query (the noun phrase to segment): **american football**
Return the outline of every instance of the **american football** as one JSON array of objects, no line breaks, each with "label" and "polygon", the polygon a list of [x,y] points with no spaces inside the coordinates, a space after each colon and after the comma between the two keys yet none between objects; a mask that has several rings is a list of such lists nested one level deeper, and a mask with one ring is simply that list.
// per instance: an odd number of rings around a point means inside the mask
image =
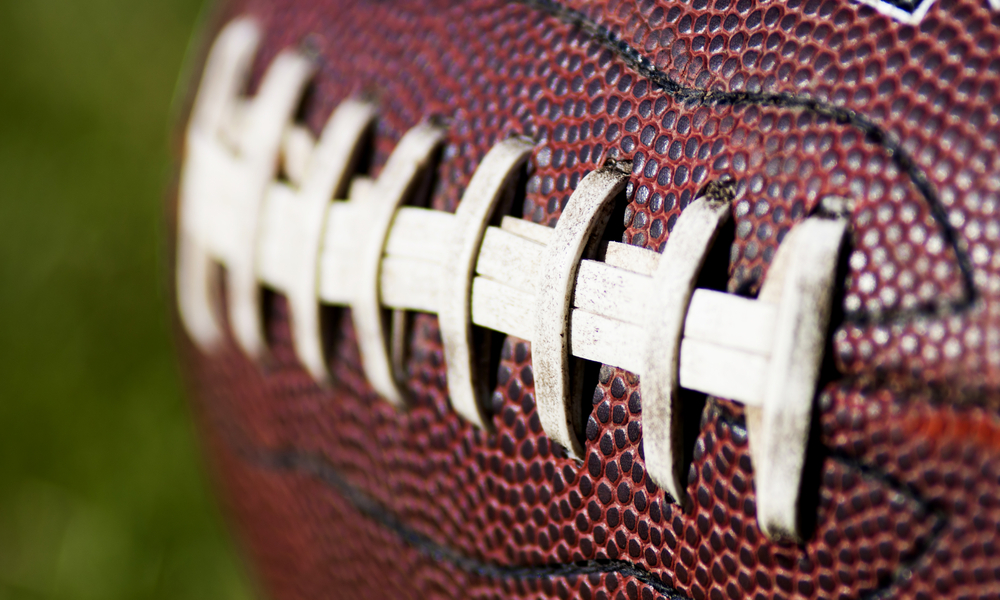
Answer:
[{"label": "american football", "polygon": [[224,504],[267,594],[274,598],[913,599],[1000,598],[1000,5],[994,0],[731,0],[376,2],[317,0],[233,0],[219,3],[206,25],[183,122],[178,185],[170,206],[178,349]]}]

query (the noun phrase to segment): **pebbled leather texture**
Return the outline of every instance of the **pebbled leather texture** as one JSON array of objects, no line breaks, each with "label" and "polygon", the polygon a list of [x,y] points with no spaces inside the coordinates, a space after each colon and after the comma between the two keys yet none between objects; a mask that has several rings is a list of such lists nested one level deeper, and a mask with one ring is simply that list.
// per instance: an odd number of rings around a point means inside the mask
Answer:
[{"label": "pebbled leather texture", "polygon": [[816,519],[804,544],[771,543],[757,529],[749,450],[741,407],[723,399],[707,400],[687,485],[694,505],[683,513],[645,476],[642,448],[642,402],[638,378],[621,370],[600,369],[581,464],[569,459],[543,435],[534,407],[530,344],[510,337],[504,343],[493,401],[493,435],[474,429],[448,407],[442,348],[435,317],[415,314],[410,339],[407,410],[397,410],[373,393],[364,378],[348,313],[330,311],[332,386],[319,388],[295,359],[284,298],[269,294],[266,326],[272,356],[263,366],[244,357],[230,340],[218,355],[201,355],[183,338],[180,351],[226,500],[266,589],[275,598],[881,598],[991,598],[1000,588],[1000,224],[1000,16],[983,0],[937,0],[919,26],[907,26],[853,1],[691,0],[687,2],[337,2],[330,0],[236,0],[223,4],[217,21],[250,13],[266,32],[251,88],[280,49],[304,46],[317,56],[318,76],[300,114],[317,133],[339,101],[360,93],[376,99],[379,112],[371,169],[375,175],[404,131],[430,117],[445,124],[448,137],[429,204],[452,211],[479,161],[496,141],[517,133],[537,140],[522,213],[536,222],[554,223],[578,180],[609,157],[633,161],[622,241],[660,251],[677,216],[705,183],[729,174],[736,179],[735,224],[726,287],[753,297],[782,236],[829,195],[851,199],[851,239],[811,451],[804,512]]}]

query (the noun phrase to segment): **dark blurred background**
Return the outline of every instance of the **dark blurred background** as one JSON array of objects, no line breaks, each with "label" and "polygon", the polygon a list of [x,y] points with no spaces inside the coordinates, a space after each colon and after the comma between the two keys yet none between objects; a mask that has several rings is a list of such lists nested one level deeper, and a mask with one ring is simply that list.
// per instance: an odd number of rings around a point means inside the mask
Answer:
[{"label": "dark blurred background", "polygon": [[200,0],[1,0],[0,5],[0,600],[28,598],[190,598],[231,599],[252,597],[243,564],[220,515],[172,354],[162,201],[171,179],[171,151],[178,87],[188,46],[204,9]]}]

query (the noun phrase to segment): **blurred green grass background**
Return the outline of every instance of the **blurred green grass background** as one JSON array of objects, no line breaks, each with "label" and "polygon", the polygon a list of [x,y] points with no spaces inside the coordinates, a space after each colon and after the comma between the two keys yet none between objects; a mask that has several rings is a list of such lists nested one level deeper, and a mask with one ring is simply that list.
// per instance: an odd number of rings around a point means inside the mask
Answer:
[{"label": "blurred green grass background", "polygon": [[231,599],[252,597],[242,563],[220,517],[178,379],[171,345],[161,204],[171,176],[172,102],[187,46],[202,12],[201,0],[90,0],[7,0],[0,2],[0,600],[28,598],[192,598]]}]

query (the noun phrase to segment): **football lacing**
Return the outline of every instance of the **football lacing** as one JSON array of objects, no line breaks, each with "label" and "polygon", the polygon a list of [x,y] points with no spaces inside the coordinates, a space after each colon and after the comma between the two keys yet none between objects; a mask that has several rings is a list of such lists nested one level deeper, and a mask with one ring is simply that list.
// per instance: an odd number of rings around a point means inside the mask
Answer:
[{"label": "football lacing", "polygon": [[[361,100],[346,100],[334,112],[318,140],[291,121],[313,69],[306,57],[286,50],[271,64],[255,99],[240,97],[260,35],[254,22],[241,18],[223,29],[209,56],[189,125],[179,204],[177,286],[180,315],[188,334],[204,352],[212,352],[224,337],[212,294],[215,263],[227,267],[228,312],[237,344],[251,357],[260,360],[265,352],[259,291],[263,285],[288,295],[295,350],[303,366],[321,383],[328,378],[319,314],[320,304],[351,307],[366,377],[377,392],[398,406],[404,402],[399,374],[403,330],[385,312],[422,311],[439,315],[452,408],[476,426],[489,428],[486,344],[475,343],[474,326],[532,341],[536,403],[545,433],[578,459],[584,451],[579,437],[582,394],[574,387],[572,361],[583,358],[638,373],[642,388],[646,467],[652,479],[679,502],[687,502],[679,388],[727,398],[745,404],[760,526],[771,537],[798,537],[799,494],[813,403],[826,340],[839,253],[847,220],[829,215],[810,217],[790,231],[775,255],[757,300],[696,287],[701,267],[720,228],[729,218],[731,194],[712,186],[681,213],[661,254],[615,242],[598,243],[615,201],[628,181],[629,170],[613,160],[582,178],[553,229],[526,221],[496,214],[533,147],[530,142],[516,137],[498,143],[480,162],[455,214],[402,205],[430,168],[445,132],[430,123],[419,124],[403,136],[376,180],[353,175],[352,168],[377,109]],[[333,200],[347,190],[347,200]]]}]

